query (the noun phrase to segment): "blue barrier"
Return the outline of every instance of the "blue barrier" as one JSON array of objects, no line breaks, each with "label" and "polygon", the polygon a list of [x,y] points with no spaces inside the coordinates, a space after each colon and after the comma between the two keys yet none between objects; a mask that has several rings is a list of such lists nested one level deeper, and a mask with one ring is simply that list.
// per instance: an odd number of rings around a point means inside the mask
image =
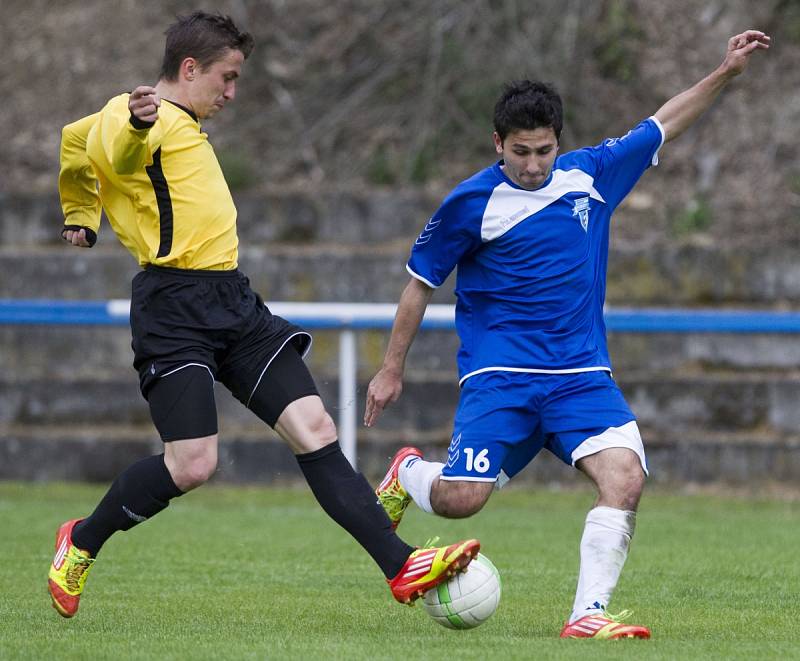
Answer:
[{"label": "blue barrier", "polygon": [[105,301],[68,301],[46,300],[0,300],[0,324],[11,325],[128,325],[128,312],[126,308],[124,315],[114,313],[113,308]]},{"label": "blue barrier", "polygon": [[800,313],[776,311],[688,309],[663,309],[643,308],[634,310],[618,309],[608,309],[605,315],[606,325],[610,331],[621,332],[656,333],[800,333]]},{"label": "blue barrier", "polygon": [[[637,309],[607,308],[605,316],[608,331],[642,333],[800,333],[800,313],[778,311],[642,308]],[[36,300],[0,300],[0,325],[98,325],[123,326],[128,324],[129,300],[92,301]],[[268,304],[272,311],[311,330],[320,329],[391,329],[396,308],[394,304],[308,303],[276,302]],[[450,330],[454,328],[454,307],[450,305],[429,305],[422,327],[429,329]]]},{"label": "blue barrier", "polygon": [[[272,312],[312,330],[331,329],[339,331],[339,435],[345,457],[356,467],[357,411],[357,350],[355,331],[361,329],[390,329],[397,307],[392,304],[306,303],[270,302],[269,307]],[[645,333],[800,333],[800,313],[741,310],[641,309],[612,309],[606,309],[605,320],[609,331]],[[126,300],[92,301],[34,300],[0,300],[0,325],[81,325],[124,326],[128,324],[130,302]],[[454,330],[454,305],[429,305],[421,327],[429,329]]]}]

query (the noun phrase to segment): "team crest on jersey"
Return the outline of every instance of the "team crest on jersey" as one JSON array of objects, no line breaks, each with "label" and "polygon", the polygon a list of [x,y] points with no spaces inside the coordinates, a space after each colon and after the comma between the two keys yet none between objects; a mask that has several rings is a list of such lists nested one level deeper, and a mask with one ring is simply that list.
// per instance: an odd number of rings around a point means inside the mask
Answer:
[{"label": "team crest on jersey", "polygon": [[453,437],[450,444],[448,448],[448,453],[447,466],[450,467],[454,466],[459,457],[460,453],[459,448],[461,438],[461,434],[459,432],[458,436]]},{"label": "team crest on jersey", "polygon": [[579,218],[580,223],[584,231],[588,231],[590,200],[589,196],[576,199],[574,204],[572,216]]}]

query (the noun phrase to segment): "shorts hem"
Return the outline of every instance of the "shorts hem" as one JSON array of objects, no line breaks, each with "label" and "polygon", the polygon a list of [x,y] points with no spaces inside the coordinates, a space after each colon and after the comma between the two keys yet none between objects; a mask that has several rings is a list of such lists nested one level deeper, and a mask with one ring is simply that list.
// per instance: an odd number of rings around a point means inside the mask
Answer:
[{"label": "shorts hem", "polygon": [[209,373],[214,380],[214,375],[211,369],[208,365],[204,363],[194,362],[189,362],[171,370],[167,372],[158,375],[157,378],[164,378],[173,374],[188,367],[195,366],[205,368]]},{"label": "shorts hem", "polygon": [[[646,476],[650,475],[642,442],[635,419],[618,427],[610,427],[600,434],[587,438],[571,452],[571,464],[573,468],[579,460],[610,448],[625,448],[635,452]],[[609,431],[613,432],[614,439],[603,438]],[[619,431],[632,424],[630,436],[627,431]],[[636,437],[631,437],[634,431]]]},{"label": "shorts hem", "polygon": [[160,436],[162,442],[164,443],[177,442],[187,440],[196,440],[202,438],[206,438],[210,436],[218,435],[219,432],[218,427],[216,430],[203,436],[190,436],[176,435]]},{"label": "shorts hem", "polygon": [[310,350],[313,340],[311,334],[305,331],[299,331],[289,335],[275,352],[274,352],[261,372],[246,402],[245,406],[249,408],[251,401],[267,370],[281,350],[295,337],[300,336],[304,336],[308,338],[308,341],[300,357],[304,358]]},{"label": "shorts hem", "polygon": [[497,481],[497,477],[489,478],[484,478],[468,476],[450,476],[440,475],[439,478],[444,481],[458,481],[477,482],[481,482],[492,483]]}]

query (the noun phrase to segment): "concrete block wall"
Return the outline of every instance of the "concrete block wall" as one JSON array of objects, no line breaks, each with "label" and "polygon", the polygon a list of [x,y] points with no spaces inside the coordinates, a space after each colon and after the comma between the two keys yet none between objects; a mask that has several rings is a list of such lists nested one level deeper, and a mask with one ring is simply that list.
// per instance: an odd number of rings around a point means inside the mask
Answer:
[{"label": "concrete block wall", "polygon": [[[646,441],[654,480],[667,482],[796,483],[800,475],[800,338],[788,335],[666,334],[612,334],[610,341],[616,377],[636,413]],[[125,328],[0,326],[0,478],[107,480],[131,460],[161,447],[132,369],[129,331]],[[265,300],[395,302],[406,281],[405,262],[409,245],[436,205],[436,197],[422,192],[384,192],[369,195],[338,192],[304,195],[293,193],[239,196],[241,266]],[[783,246],[732,249],[670,242],[642,247],[613,242],[609,265],[609,305],[739,306],[789,310],[800,303],[800,267],[792,250]],[[127,299],[137,266],[104,225],[98,245],[90,250],[72,249],[59,240],[60,212],[55,196],[0,196],[0,298]],[[456,338],[451,333],[427,332],[420,335],[410,353],[405,394],[374,429],[359,428],[359,463],[371,479],[379,476],[389,456],[401,444],[420,444],[433,456],[444,456],[458,394],[455,371]],[[221,446],[219,479],[231,481],[275,481],[296,479],[299,475],[290,453],[265,426],[218,387]],[[338,402],[336,333],[317,332],[309,363],[335,419]],[[380,364],[387,335],[376,330],[359,333],[359,418],[368,381]],[[544,456],[524,473],[521,481],[562,483],[576,480],[575,472]],[[434,302],[452,303],[452,287],[447,285],[435,294]]]}]

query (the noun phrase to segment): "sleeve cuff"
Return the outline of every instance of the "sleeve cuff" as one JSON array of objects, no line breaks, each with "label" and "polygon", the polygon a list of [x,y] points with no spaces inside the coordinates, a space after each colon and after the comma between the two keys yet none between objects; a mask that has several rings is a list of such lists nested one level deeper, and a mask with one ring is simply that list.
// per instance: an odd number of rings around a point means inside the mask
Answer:
[{"label": "sleeve cuff", "polygon": [[137,130],[149,129],[153,127],[156,122],[150,122],[144,121],[138,118],[131,113],[129,120],[132,127]]},{"label": "sleeve cuff", "polygon": [[90,228],[84,226],[76,225],[65,225],[62,229],[61,234],[62,238],[65,238],[65,232],[69,230],[80,231],[78,230],[84,229],[86,233],[86,238],[88,243],[90,247],[94,246],[97,240],[97,233]]},{"label": "sleeve cuff", "polygon": [[661,136],[661,140],[652,157],[651,162],[651,166],[657,166],[659,161],[658,158],[658,153],[665,140],[665,131],[659,119],[654,115],[648,118],[655,124],[659,131]]},{"label": "sleeve cuff", "polygon": [[439,285],[434,284],[425,278],[418,274],[414,272],[411,268],[409,264],[407,264],[406,269],[409,274],[416,279],[422,282],[433,289],[438,289]]}]

